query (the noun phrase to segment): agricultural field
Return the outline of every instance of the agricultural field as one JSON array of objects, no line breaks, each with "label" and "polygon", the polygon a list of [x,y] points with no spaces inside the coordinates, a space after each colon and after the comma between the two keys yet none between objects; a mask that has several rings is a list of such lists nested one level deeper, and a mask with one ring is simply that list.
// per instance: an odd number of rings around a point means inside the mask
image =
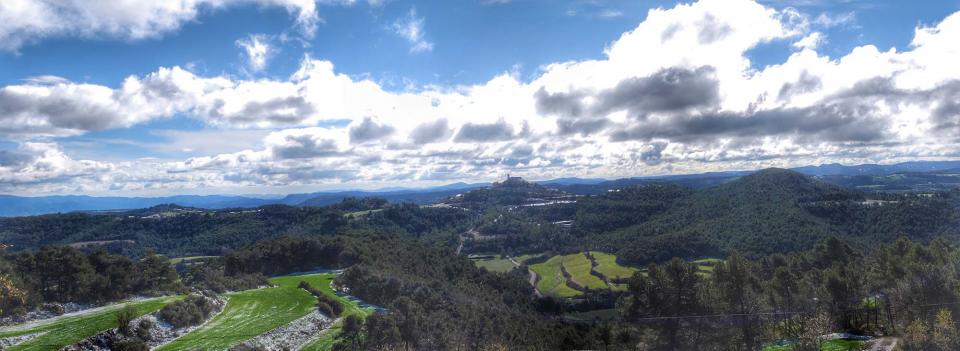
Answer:
[{"label": "agricultural field", "polygon": [[37,337],[6,349],[7,350],[55,350],[81,341],[102,331],[116,327],[116,313],[127,306],[134,307],[138,315],[144,315],[158,310],[170,303],[183,298],[182,296],[168,296],[141,300],[124,302],[108,306],[66,315],[16,326],[0,328],[0,338],[28,335],[38,333],[45,333]]},{"label": "agricultural field", "polygon": [[297,286],[300,281],[306,281],[319,289],[329,289],[329,283],[333,276],[333,272],[307,275],[277,277],[269,280],[275,287],[250,290],[226,294],[228,302],[223,311],[200,328],[189,333],[157,349],[160,350],[185,350],[206,349],[210,350],[227,349],[235,345],[281,326],[306,315],[315,309],[316,299],[313,295]]},{"label": "agricultural field", "polygon": [[[627,289],[626,283],[613,283],[614,280],[628,278],[636,272],[647,274],[643,269],[621,265],[616,262],[616,256],[608,253],[591,251],[590,254],[593,258],[593,263],[583,252],[574,254],[552,257],[544,263],[530,265],[530,269],[540,277],[536,287],[542,294],[568,298],[582,295],[582,291],[569,287],[560,269],[561,264],[569,274],[576,285],[591,289],[611,289],[615,291],[623,291]],[[706,258],[690,261],[697,265],[699,275],[708,276],[712,274],[716,265],[724,261],[720,259],[710,258]],[[500,258],[487,259],[482,262],[474,261],[480,267],[499,263]],[[606,278],[604,279],[590,272],[596,273]]]},{"label": "agricultural field", "polygon": [[594,269],[599,273],[612,280],[615,279],[623,279],[628,278],[639,269],[620,265],[616,261],[616,256],[611,254],[600,252],[590,252],[597,264],[597,265]]},{"label": "agricultural field", "polygon": [[[264,333],[268,332],[306,315],[315,310],[316,298],[308,292],[297,286],[302,281],[306,281],[322,292],[340,301],[344,307],[344,316],[351,315],[367,316],[375,311],[375,307],[367,305],[352,297],[334,292],[330,284],[336,273],[312,274],[277,277],[270,280],[274,287],[242,291],[225,294],[229,301],[223,311],[199,328],[156,349],[159,350],[224,350]],[[183,298],[183,296],[169,296],[121,303],[16,326],[0,328],[0,338],[5,338],[36,334],[41,335],[4,350],[44,350],[57,349],[74,344],[100,332],[116,327],[116,313],[127,306],[135,307],[138,316],[155,312],[170,303]],[[340,320],[302,349],[308,350],[330,350],[340,328]]]},{"label": "agricultural field", "polygon": [[572,280],[584,288],[595,289],[608,289],[609,287],[603,280],[591,273],[593,268],[592,263],[589,258],[588,259],[584,253],[579,253],[563,256],[563,266],[570,275]]},{"label": "agricultural field", "polygon": [[528,267],[539,276],[539,280],[536,285],[537,289],[543,294],[567,298],[578,296],[583,293],[566,285],[566,279],[563,275],[561,269],[563,262],[563,256],[554,256],[545,262],[531,265]]},{"label": "agricultural field", "polygon": [[698,270],[697,274],[704,277],[712,275],[714,270],[717,265],[724,262],[724,260],[715,258],[704,258],[691,261],[691,262],[697,265]]}]

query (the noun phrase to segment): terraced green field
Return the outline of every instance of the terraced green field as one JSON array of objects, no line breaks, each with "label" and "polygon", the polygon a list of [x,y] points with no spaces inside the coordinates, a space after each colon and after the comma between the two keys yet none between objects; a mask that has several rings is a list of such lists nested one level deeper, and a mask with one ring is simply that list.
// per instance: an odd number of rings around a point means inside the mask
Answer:
[{"label": "terraced green field", "polygon": [[561,271],[561,265],[563,261],[563,256],[554,256],[545,262],[528,266],[541,278],[537,283],[537,289],[543,294],[567,298],[582,295],[580,291],[571,288],[566,285],[566,280]]},{"label": "terraced green field", "polygon": [[273,278],[269,280],[275,287],[243,291],[227,294],[228,302],[224,310],[202,327],[187,334],[157,349],[160,350],[225,350],[235,345],[286,324],[307,314],[314,310],[316,303],[316,298],[306,291],[297,287],[299,281],[306,281],[319,289],[329,289],[329,283],[333,276],[333,272],[316,274]]},{"label": "terraced green field", "polygon": [[573,281],[579,284],[580,286],[591,289],[609,289],[608,285],[598,277],[591,274],[592,266],[591,262],[584,253],[579,253],[563,256],[563,265]]},{"label": "terraced green field", "polygon": [[619,279],[628,278],[639,269],[619,265],[616,261],[616,256],[611,254],[600,252],[591,251],[591,254],[597,263],[595,270],[609,279]]},{"label": "terraced green field", "polygon": [[121,303],[73,315],[68,315],[18,326],[0,328],[0,338],[40,333],[44,334],[20,344],[10,347],[5,350],[56,350],[75,343],[100,332],[116,327],[116,312],[127,306],[133,306],[139,315],[151,313],[172,302],[184,298],[180,296],[169,296]]},{"label": "terraced green field", "polygon": [[701,276],[706,277],[712,275],[716,265],[720,264],[724,262],[724,260],[715,258],[704,258],[691,261],[697,265],[698,270],[697,274]]}]

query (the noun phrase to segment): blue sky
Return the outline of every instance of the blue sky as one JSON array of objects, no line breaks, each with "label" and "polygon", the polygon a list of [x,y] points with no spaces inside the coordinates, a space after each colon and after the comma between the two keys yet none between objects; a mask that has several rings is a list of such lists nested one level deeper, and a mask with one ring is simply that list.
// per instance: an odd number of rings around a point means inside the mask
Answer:
[{"label": "blue sky", "polygon": [[[41,0],[21,0],[0,7],[0,104],[0,170],[0,192],[31,195],[55,193],[128,194],[285,192],[291,190],[440,184],[445,182],[495,179],[508,172],[535,178],[567,176],[615,177],[831,162],[893,162],[901,160],[954,158],[956,120],[950,107],[956,70],[943,63],[956,55],[953,16],[960,8],[960,1],[775,1],[688,2],[662,1],[370,1],[254,0],[211,5],[204,0],[87,5]],[[850,101],[848,89],[886,78],[899,93],[917,97],[909,102],[872,94],[869,101]],[[260,60],[243,46],[254,42],[263,50]],[[918,31],[930,30],[929,40],[919,43]],[[833,106],[832,111],[815,111],[816,106]]]}]

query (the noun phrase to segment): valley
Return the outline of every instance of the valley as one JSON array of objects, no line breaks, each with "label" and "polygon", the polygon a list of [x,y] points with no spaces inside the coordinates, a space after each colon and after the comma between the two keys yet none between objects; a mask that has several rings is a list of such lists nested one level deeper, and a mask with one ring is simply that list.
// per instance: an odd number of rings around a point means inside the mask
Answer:
[{"label": "valley", "polygon": [[[808,341],[795,330],[813,330],[819,311],[827,311],[832,321],[821,333],[843,332],[895,335],[891,323],[901,330],[922,314],[899,295],[879,300],[868,293],[906,284],[902,266],[915,275],[953,282],[952,272],[917,267],[939,267],[952,260],[950,243],[960,239],[959,197],[954,192],[914,193],[856,191],[788,170],[767,169],[733,178],[702,189],[666,182],[632,185],[592,194],[577,194],[516,178],[461,192],[432,204],[393,203],[378,198],[350,198],[325,207],[265,206],[250,210],[200,210],[169,205],[126,212],[64,214],[0,219],[0,240],[7,244],[0,266],[17,295],[9,295],[2,310],[40,310],[48,302],[94,302],[101,309],[0,329],[11,350],[101,344],[117,349],[141,342],[156,350],[332,349],[405,343],[440,349],[476,342],[590,348],[603,328],[615,328],[630,342],[657,342],[665,349],[722,344],[732,336],[745,345],[777,350],[776,339],[744,332],[741,327],[760,328],[794,344]],[[140,319],[182,318],[181,327],[139,327]],[[125,305],[134,306],[132,332],[115,329]],[[198,315],[186,301],[197,304],[223,304]],[[896,255],[905,257],[898,266],[875,265]],[[824,345],[867,345],[841,338]],[[923,293],[949,300],[952,293],[937,290]],[[557,331],[579,335],[574,339],[555,339]],[[801,298],[811,294],[826,296],[822,301]],[[509,336],[521,326],[528,334]],[[864,306],[850,301],[878,301]]]}]

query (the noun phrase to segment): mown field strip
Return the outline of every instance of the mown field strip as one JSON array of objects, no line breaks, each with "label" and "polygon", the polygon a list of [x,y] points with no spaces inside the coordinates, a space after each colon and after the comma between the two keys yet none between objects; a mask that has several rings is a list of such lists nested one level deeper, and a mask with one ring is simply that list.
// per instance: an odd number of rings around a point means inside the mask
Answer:
[{"label": "mown field strip", "polygon": [[528,267],[532,270],[540,277],[537,283],[537,288],[542,294],[567,298],[582,295],[580,291],[571,288],[566,285],[566,280],[561,271],[561,265],[563,261],[563,256],[554,256],[545,262],[531,265]]},{"label": "mown field strip", "polygon": [[45,333],[18,345],[7,348],[6,350],[55,350],[78,342],[99,332],[116,327],[116,314],[120,309],[129,305],[134,307],[139,315],[151,313],[174,301],[183,298],[182,296],[170,296],[134,301],[124,302],[97,309],[61,316],[47,320],[34,322],[21,326],[0,329],[0,338],[39,333]]},{"label": "mown field strip", "polygon": [[623,266],[619,265],[616,261],[616,256],[611,254],[592,251],[591,254],[598,264],[595,270],[606,277],[611,280],[628,278],[633,275],[634,272],[638,271],[636,268]]},{"label": "mown field strip", "polygon": [[286,324],[306,315],[315,308],[316,298],[306,291],[296,286],[301,281],[306,281],[315,286],[328,285],[334,273],[320,273],[307,275],[278,277],[270,280],[275,287],[243,291],[227,294],[229,298],[227,305],[223,311],[202,327],[187,334],[157,349],[158,350],[226,350],[242,342]]},{"label": "mown field strip", "polygon": [[571,279],[583,287],[591,289],[609,289],[606,283],[598,277],[591,274],[592,264],[590,260],[586,257],[584,253],[579,253],[563,256],[563,265],[571,277]]}]

